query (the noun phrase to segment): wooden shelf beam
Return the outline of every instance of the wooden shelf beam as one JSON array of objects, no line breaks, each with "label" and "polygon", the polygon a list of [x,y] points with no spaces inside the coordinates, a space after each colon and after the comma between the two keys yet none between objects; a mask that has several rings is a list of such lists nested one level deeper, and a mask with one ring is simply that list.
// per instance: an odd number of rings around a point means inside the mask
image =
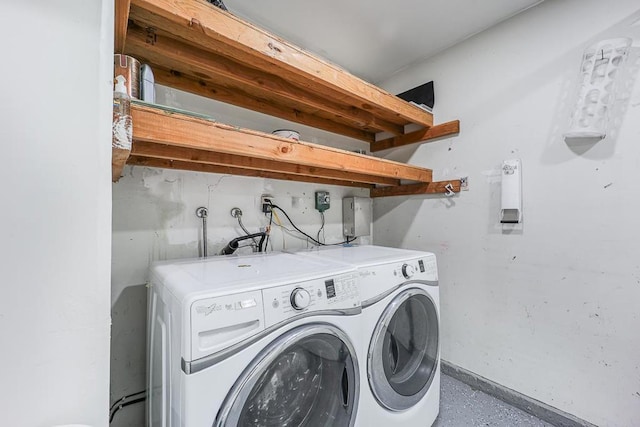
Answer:
[{"label": "wooden shelf beam", "polygon": [[430,182],[432,174],[431,170],[403,164],[319,145],[291,140],[264,133],[241,129],[200,118],[142,105],[134,104],[132,107],[134,147],[136,141],[140,141],[241,156],[245,156],[318,168],[326,168],[348,173],[356,173],[396,179],[402,179],[421,182]]},{"label": "wooden shelf beam", "polygon": [[365,184],[358,182],[341,181],[311,176],[305,176],[250,169],[239,168],[231,166],[227,166],[198,163],[164,159],[148,158],[136,156],[131,156],[127,163],[136,166],[153,167],[167,169],[185,170],[198,172],[228,174],[252,177],[314,183],[329,185],[335,185],[368,188],[374,188],[373,184]]},{"label": "wooden shelf beam", "polygon": [[125,43],[127,36],[127,31],[131,0],[115,0],[114,21],[114,53],[123,53],[125,48]]},{"label": "wooden shelf beam", "polygon": [[382,140],[371,143],[370,150],[374,152],[383,150],[426,141],[434,141],[439,138],[452,135],[457,135],[460,131],[460,123],[458,119],[454,121],[448,122],[426,129],[422,129],[414,132]]},{"label": "wooden shelf beam", "polygon": [[[371,197],[454,192],[460,191],[460,180],[431,182],[431,170],[323,146],[277,137],[273,135],[234,127],[218,123],[206,117],[193,115],[166,108],[154,107],[135,102],[132,106],[133,130],[133,144],[130,157],[119,161],[119,170],[114,163],[114,182],[119,176],[124,160],[131,165],[228,174],[245,176],[366,188],[370,189]],[[414,181],[404,185],[402,181]]]},{"label": "wooden shelf beam", "polygon": [[401,185],[398,179],[377,176],[319,167],[314,167],[264,159],[182,147],[137,141],[133,146],[131,154],[140,157],[174,160],[192,163],[200,163],[219,166],[232,166],[236,169],[245,169],[285,174],[296,176],[316,177],[333,180],[337,182],[342,181],[389,185]]},{"label": "wooden shelf beam", "polygon": [[122,171],[130,155],[130,150],[127,150],[115,147],[112,147],[112,182],[117,182],[122,175]]},{"label": "wooden shelf beam", "polygon": [[[372,198],[379,197],[400,196],[426,194],[448,193],[450,191],[454,193],[460,192],[460,180],[450,180],[448,181],[442,181],[426,183],[408,184],[392,187],[378,187],[371,190],[370,195]],[[451,186],[448,189],[447,186]]]},{"label": "wooden shelf beam", "polygon": [[289,102],[301,103],[315,110],[323,110],[333,115],[336,120],[350,121],[354,126],[373,133],[385,131],[397,134],[402,134],[404,130],[403,126],[377,118],[370,112],[345,105],[330,99],[325,98],[314,92],[294,85],[284,79],[277,76],[269,76],[265,72],[204,50],[174,39],[159,31],[155,31],[152,36],[142,28],[135,26],[129,26],[128,48],[132,55],[147,62],[157,63],[162,61],[166,65],[170,65],[172,69],[181,68],[186,69],[192,74],[204,77],[215,76],[239,87],[249,87],[267,94],[280,97]]}]

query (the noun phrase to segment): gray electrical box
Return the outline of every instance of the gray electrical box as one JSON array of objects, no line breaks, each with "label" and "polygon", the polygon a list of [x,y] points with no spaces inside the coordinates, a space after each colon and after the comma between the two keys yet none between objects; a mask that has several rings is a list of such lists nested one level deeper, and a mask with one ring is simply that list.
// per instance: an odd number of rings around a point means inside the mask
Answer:
[{"label": "gray electrical box", "polygon": [[370,198],[356,197],[347,197],[342,199],[343,207],[343,233],[345,237],[354,238],[360,236],[366,236],[370,235],[370,231],[372,206],[372,201]]}]

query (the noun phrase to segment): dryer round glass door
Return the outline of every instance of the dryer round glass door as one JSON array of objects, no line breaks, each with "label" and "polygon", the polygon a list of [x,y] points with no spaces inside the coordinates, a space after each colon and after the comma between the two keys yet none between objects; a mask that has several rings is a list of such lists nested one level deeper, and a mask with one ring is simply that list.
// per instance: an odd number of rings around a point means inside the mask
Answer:
[{"label": "dryer round glass door", "polygon": [[214,425],[227,427],[262,426],[266,427],[299,426],[352,426],[355,420],[359,389],[358,366],[354,349],[347,336],[339,329],[327,324],[308,324],[291,330],[282,335],[260,353],[238,379],[221,407]]},{"label": "dryer round glass door", "polygon": [[390,302],[379,319],[371,339],[368,355],[367,366],[370,386],[378,402],[389,410],[398,411],[408,409],[420,401],[427,392],[434,378],[438,364],[438,344],[439,336],[437,308],[434,302],[427,292],[419,288],[411,288],[400,293]]}]

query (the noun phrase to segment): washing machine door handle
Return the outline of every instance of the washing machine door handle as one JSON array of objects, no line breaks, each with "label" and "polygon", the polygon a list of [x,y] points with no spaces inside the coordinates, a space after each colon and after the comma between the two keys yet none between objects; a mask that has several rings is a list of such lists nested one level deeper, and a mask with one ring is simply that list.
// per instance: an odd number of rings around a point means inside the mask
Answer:
[{"label": "washing machine door handle", "polygon": [[349,377],[347,368],[345,367],[343,370],[341,385],[343,386],[341,387],[342,393],[342,402],[344,408],[348,407],[349,403]]},{"label": "washing machine door handle", "polygon": [[398,365],[399,351],[398,344],[397,340],[393,334],[390,334],[389,338],[390,342],[390,346],[389,359],[391,371],[395,373]]}]

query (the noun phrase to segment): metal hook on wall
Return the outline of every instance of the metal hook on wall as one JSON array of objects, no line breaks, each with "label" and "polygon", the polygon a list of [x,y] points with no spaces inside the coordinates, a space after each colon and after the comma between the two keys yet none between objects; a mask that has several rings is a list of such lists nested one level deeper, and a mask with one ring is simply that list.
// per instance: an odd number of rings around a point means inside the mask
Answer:
[{"label": "metal hook on wall", "polygon": [[451,183],[447,183],[444,187],[446,191],[445,196],[450,197],[455,195],[455,193],[453,190],[453,186]]}]

